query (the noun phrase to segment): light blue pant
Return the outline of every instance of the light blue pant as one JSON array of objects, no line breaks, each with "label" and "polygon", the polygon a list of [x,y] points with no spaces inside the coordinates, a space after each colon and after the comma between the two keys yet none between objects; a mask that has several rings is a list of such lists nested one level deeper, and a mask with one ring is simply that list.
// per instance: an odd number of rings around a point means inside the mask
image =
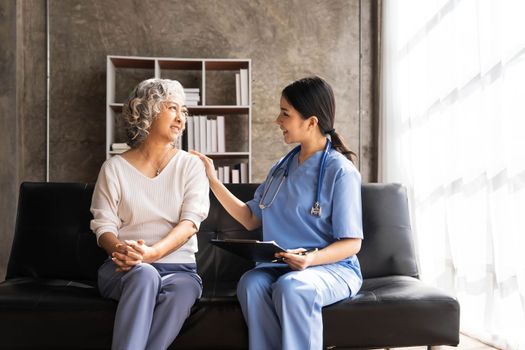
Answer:
[{"label": "light blue pant", "polygon": [[[261,267],[250,270],[241,277],[237,289],[237,294],[249,331],[249,346],[251,350],[294,350],[323,349],[323,332],[322,307],[337,302],[350,296],[350,289],[342,276],[348,273],[348,268],[335,264],[310,267],[302,271],[293,271],[287,267]],[[340,269],[347,269],[342,273],[338,274]]]},{"label": "light blue pant", "polygon": [[103,297],[119,301],[115,318],[113,333],[112,349],[142,349],[149,349],[153,350],[166,349],[176,337],[189,314],[194,303],[201,296],[202,288],[201,278],[196,274],[196,264],[141,264],[134,267],[128,272],[115,272],[116,266],[111,260],[107,260],[98,270],[98,288]]}]

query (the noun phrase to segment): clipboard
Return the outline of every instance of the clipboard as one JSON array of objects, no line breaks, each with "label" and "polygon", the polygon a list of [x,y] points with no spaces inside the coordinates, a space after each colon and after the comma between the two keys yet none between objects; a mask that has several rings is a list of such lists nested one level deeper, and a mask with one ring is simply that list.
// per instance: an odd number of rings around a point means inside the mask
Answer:
[{"label": "clipboard", "polygon": [[276,241],[265,241],[242,239],[226,239],[222,240],[218,239],[213,239],[209,241],[216,246],[249,260],[257,262],[276,262],[275,253],[282,252],[286,252],[286,250],[274,242]]}]

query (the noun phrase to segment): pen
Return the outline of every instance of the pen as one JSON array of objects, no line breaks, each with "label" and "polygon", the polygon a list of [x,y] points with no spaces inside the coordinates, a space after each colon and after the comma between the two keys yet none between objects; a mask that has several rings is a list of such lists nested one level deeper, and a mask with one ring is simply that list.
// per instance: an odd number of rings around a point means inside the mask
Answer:
[{"label": "pen", "polygon": [[[314,252],[317,252],[318,250],[318,248],[314,248],[302,252],[296,253],[295,254],[304,256]],[[273,263],[282,262],[286,259],[284,258],[278,258],[271,261]]]},{"label": "pen", "polygon": [[308,250],[298,253],[300,255],[307,255],[311,253],[319,251],[318,250],[318,248],[314,248],[309,250]]}]

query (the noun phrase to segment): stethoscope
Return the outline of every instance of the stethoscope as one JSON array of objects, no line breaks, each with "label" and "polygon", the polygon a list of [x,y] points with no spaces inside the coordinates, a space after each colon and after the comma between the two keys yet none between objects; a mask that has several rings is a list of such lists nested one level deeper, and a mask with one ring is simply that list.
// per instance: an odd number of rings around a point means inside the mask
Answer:
[{"label": "stethoscope", "polygon": [[[268,184],[266,185],[259,204],[260,209],[265,209],[270,207],[275,199],[284,181],[288,176],[292,158],[300,151],[301,147],[300,144],[287,154],[277,165],[272,172]],[[320,163],[319,176],[315,201],[311,209],[310,214],[317,217],[320,217],[321,213],[320,197],[324,175],[325,169],[325,163],[329,152],[332,146],[331,142],[328,138],[327,140]],[[276,173],[277,173],[286,162],[286,165],[284,173],[277,188],[268,204],[264,204],[264,201],[270,188]]]}]

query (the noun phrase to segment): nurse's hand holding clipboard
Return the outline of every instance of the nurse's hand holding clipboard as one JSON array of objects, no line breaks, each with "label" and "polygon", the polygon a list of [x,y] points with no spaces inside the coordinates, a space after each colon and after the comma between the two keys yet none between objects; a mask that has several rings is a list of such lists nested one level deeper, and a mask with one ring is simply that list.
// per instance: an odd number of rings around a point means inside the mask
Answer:
[{"label": "nurse's hand holding clipboard", "polygon": [[277,259],[281,259],[284,263],[288,264],[291,269],[299,271],[303,270],[312,265],[314,260],[314,254],[319,250],[316,248],[312,250],[307,250],[303,248],[294,249],[290,250],[286,253],[276,253],[275,256]]}]

